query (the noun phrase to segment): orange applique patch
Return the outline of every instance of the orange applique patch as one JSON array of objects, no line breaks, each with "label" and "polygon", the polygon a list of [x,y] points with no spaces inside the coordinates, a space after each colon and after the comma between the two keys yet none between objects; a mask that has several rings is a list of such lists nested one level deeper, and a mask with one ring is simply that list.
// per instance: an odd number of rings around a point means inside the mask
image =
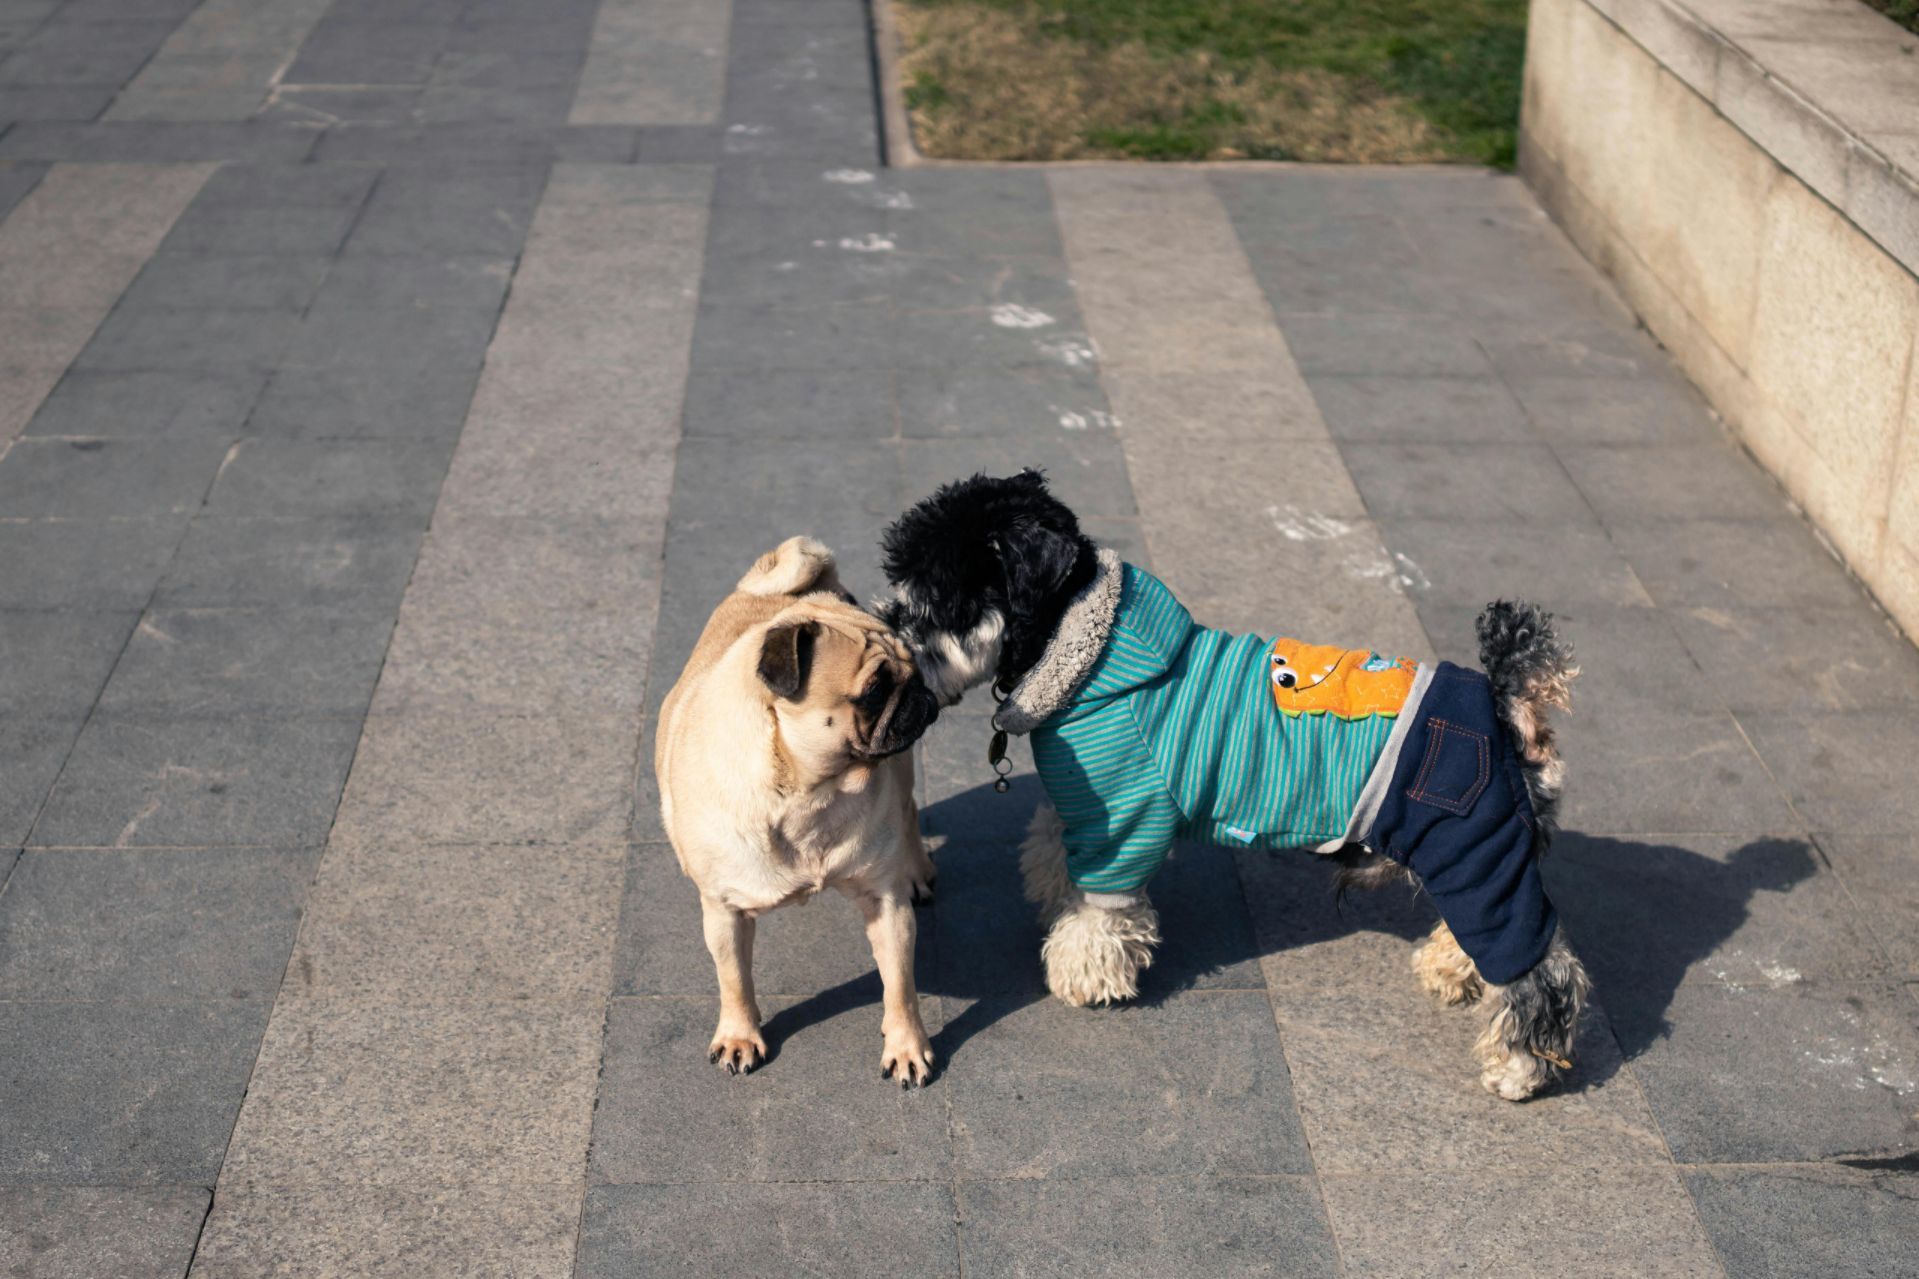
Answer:
[{"label": "orange applique patch", "polygon": [[1389,659],[1367,649],[1347,650],[1328,645],[1311,645],[1282,637],[1274,643],[1269,659],[1272,690],[1278,710],[1287,715],[1330,714],[1343,719],[1398,715],[1410,692],[1418,666],[1412,659]]}]

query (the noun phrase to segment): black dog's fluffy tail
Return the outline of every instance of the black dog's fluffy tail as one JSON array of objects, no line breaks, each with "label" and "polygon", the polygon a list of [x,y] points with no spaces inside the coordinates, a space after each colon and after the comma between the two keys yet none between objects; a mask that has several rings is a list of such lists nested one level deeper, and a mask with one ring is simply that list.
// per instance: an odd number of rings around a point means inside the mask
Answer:
[{"label": "black dog's fluffy tail", "polygon": [[1481,665],[1491,682],[1497,701],[1524,764],[1531,801],[1540,825],[1542,849],[1553,833],[1564,768],[1547,712],[1548,707],[1571,708],[1570,684],[1579,672],[1570,646],[1556,633],[1551,614],[1528,602],[1499,600],[1487,606],[1476,621]]}]

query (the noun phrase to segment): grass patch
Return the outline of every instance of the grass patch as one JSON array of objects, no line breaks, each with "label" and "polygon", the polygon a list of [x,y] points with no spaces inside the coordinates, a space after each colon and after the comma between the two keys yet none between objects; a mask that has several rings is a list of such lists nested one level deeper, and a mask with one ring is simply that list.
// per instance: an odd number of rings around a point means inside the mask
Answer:
[{"label": "grass patch", "polygon": [[[1511,167],[1516,144],[1527,0],[889,0],[898,18],[905,97],[919,148],[932,157],[1002,160],[1254,158],[1359,162],[1464,161]],[[1883,4],[1919,4],[1919,0],[1878,0]]]},{"label": "grass patch", "polygon": [[1867,4],[1908,29],[1919,34],[1919,0],[1864,0]]}]

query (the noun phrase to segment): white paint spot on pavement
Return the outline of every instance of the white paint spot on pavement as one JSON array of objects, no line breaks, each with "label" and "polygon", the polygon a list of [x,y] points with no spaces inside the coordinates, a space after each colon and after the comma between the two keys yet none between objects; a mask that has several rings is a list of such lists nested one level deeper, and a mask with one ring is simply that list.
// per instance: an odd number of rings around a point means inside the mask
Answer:
[{"label": "white paint spot on pavement", "polygon": [[892,210],[910,210],[916,207],[910,195],[904,191],[885,191],[877,193],[876,202],[881,208]]},{"label": "white paint spot on pavement", "polygon": [[[1862,1092],[1874,1083],[1904,1097],[1919,1091],[1919,1078],[1893,1045],[1881,1035],[1873,1033],[1868,1043],[1859,1043],[1828,1035],[1819,1036],[1810,1046],[1801,1046],[1801,1054],[1806,1060],[1839,1077],[1846,1087]],[[1853,1028],[1863,1030],[1859,1016],[1851,1011],[1840,1010],[1840,1018]]]},{"label": "white paint spot on pavement", "polygon": [[1311,541],[1332,540],[1349,534],[1352,530],[1351,524],[1338,518],[1305,511],[1295,505],[1289,504],[1283,507],[1276,505],[1267,508],[1267,513],[1277,530],[1290,541]]},{"label": "white paint spot on pavement", "polygon": [[[1430,579],[1412,559],[1401,553],[1381,554],[1363,545],[1346,549],[1340,562],[1341,570],[1355,581],[1383,581],[1396,589],[1430,589]],[[1295,504],[1269,506],[1265,512],[1281,536],[1295,542],[1326,542],[1339,541],[1359,531],[1359,525],[1344,519],[1306,510]]]},{"label": "white paint spot on pavement", "polygon": [[858,185],[874,183],[876,176],[872,171],[860,169],[842,168],[827,171],[821,175],[825,182],[847,185]]},{"label": "white paint spot on pavement", "polygon": [[771,126],[754,124],[738,123],[727,126],[727,133],[731,135],[755,137],[762,136],[772,132]]},{"label": "white paint spot on pavement", "polygon": [[1776,987],[1797,983],[1803,979],[1799,970],[1775,961],[1759,962],[1758,967],[1760,972],[1772,986]]},{"label": "white paint spot on pavement", "polygon": [[1076,339],[1063,339],[1056,342],[1036,341],[1035,345],[1040,354],[1071,368],[1084,368],[1093,366],[1097,361],[1097,353],[1089,342]]},{"label": "white paint spot on pavement", "polygon": [[1000,327],[1019,329],[1030,329],[1050,326],[1056,322],[1054,317],[1042,311],[1013,303],[1002,303],[994,306],[991,311],[991,317],[994,324]]},{"label": "white paint spot on pavement", "polygon": [[1108,411],[1095,409],[1083,410],[1063,410],[1055,406],[1050,406],[1059,416],[1059,425],[1065,430],[1080,431],[1089,429],[1116,430],[1120,427],[1119,418]]},{"label": "white paint spot on pavement", "polygon": [[888,236],[878,233],[869,232],[861,236],[839,238],[838,247],[845,251],[861,253],[873,253],[892,252],[896,247],[896,242]]},{"label": "white paint spot on pavement", "polygon": [[1722,952],[1722,958],[1728,963],[1727,967],[1714,966],[1706,970],[1722,987],[1730,991],[1743,993],[1752,988],[1748,984],[1748,965],[1762,977],[1766,988],[1777,989],[1803,981],[1803,974],[1797,969],[1773,959],[1754,958],[1738,948],[1728,948]]}]

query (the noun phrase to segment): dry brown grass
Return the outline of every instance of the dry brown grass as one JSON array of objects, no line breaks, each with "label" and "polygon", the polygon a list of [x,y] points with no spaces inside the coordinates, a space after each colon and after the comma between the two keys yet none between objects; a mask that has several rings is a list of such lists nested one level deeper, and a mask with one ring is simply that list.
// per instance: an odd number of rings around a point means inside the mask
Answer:
[{"label": "dry brown grass", "polygon": [[1056,160],[1137,157],[1157,151],[1180,158],[1265,158],[1362,163],[1405,162],[1444,158],[1446,153],[1428,123],[1397,98],[1322,70],[1257,67],[1227,73],[1208,52],[1157,53],[1136,42],[1100,47],[1064,40],[1034,39],[1032,15],[963,2],[929,9],[894,3],[902,46],[900,66],[917,146],[928,157],[1000,160]]}]

